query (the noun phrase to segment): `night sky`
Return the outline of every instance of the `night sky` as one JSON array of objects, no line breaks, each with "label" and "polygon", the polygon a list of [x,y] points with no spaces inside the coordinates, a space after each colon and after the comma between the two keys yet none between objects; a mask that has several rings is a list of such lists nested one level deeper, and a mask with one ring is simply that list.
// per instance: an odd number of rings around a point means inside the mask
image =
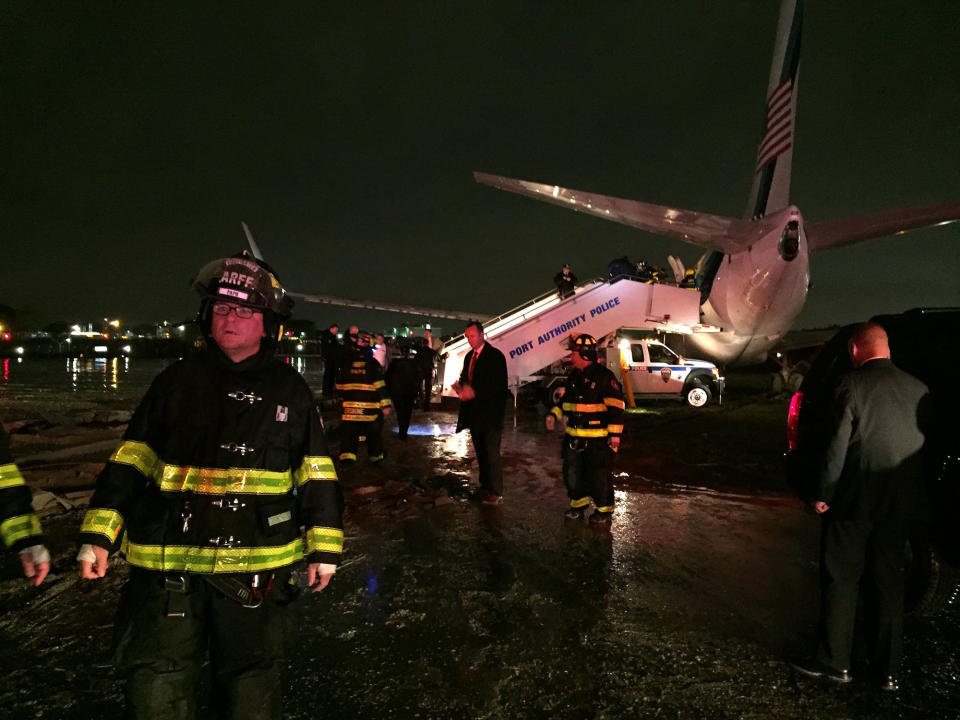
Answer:
[{"label": "night sky", "polygon": [[[127,324],[190,316],[197,304],[187,282],[204,262],[244,248],[240,220],[245,220],[289,289],[497,314],[551,288],[551,278],[565,260],[582,279],[603,274],[609,259],[624,254],[665,266],[671,252],[693,266],[700,249],[477,185],[470,174],[476,170],[737,217],[744,213],[762,121],[778,8],[775,1],[554,3],[509,1],[469,3],[311,3],[269,6],[262,3],[7,3],[0,19],[2,236],[0,301],[39,321],[122,318]],[[960,200],[960,3],[814,0],[806,4],[792,195],[808,222],[914,205]],[[959,225],[827,251],[812,258],[813,289],[796,327],[823,326],[916,306],[960,305]],[[409,321],[301,302],[297,314],[320,323],[358,321],[371,329]]]}]

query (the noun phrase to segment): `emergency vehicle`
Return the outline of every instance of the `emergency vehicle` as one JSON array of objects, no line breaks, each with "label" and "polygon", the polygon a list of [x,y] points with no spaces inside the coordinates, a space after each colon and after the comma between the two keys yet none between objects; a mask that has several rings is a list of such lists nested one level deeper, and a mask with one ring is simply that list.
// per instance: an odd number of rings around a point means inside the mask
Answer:
[{"label": "emergency vehicle", "polygon": [[[624,383],[624,393],[630,405],[630,399],[680,400],[692,407],[701,408],[713,401],[720,402],[724,385],[724,379],[715,365],[709,362],[681,357],[663,342],[652,337],[636,337],[636,332],[625,328],[610,337],[602,339],[598,357]],[[541,373],[539,399],[548,406],[555,404],[568,368],[566,362],[557,362]]]}]

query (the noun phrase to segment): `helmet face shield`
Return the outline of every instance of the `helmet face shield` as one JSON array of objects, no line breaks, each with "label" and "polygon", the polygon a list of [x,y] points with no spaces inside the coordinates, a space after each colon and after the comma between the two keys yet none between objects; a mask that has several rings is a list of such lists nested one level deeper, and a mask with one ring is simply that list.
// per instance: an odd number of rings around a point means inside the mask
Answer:
[{"label": "helmet face shield", "polygon": [[193,281],[192,285],[205,299],[214,302],[220,301],[261,310],[270,310],[282,319],[290,316],[293,304],[292,300],[286,293],[273,273],[259,264],[245,252],[239,256],[219,259],[209,263],[202,268]]}]

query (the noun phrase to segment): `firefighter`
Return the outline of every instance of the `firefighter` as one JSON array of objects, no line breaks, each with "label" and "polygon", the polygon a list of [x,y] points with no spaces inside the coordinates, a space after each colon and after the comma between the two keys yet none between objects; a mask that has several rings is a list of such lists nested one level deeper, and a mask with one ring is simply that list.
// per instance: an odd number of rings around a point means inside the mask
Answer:
[{"label": "firefighter", "polygon": [[552,408],[546,419],[546,428],[553,431],[557,419],[565,419],[566,427],[562,448],[562,472],[570,503],[565,515],[569,519],[582,519],[592,500],[596,508],[589,519],[592,524],[609,524],[614,508],[614,498],[612,480],[612,463],[619,446],[623,429],[622,418],[624,403],[620,383],[607,367],[597,362],[597,342],[591,335],[581,334],[574,339],[571,359],[574,369],[566,379],[560,405]]},{"label": "firefighter", "polygon": [[10,453],[9,435],[0,423],[0,535],[6,548],[18,553],[23,567],[24,575],[34,586],[39,586],[50,570],[50,555],[44,544],[40,523],[32,507],[32,495]]},{"label": "firefighter", "polygon": [[388,396],[381,366],[371,356],[371,337],[364,333],[359,333],[353,345],[352,354],[340,368],[336,388],[341,397],[341,451],[338,458],[342,463],[356,463],[359,442],[365,437],[367,443],[368,459],[373,463],[380,463],[385,457],[382,438],[383,418],[389,414],[391,402]]},{"label": "firefighter", "polygon": [[[132,718],[195,718],[197,713],[200,675],[209,654],[210,716],[237,718],[279,718],[282,686],[289,681],[284,654],[295,639],[298,583],[320,592],[330,582],[343,549],[342,491],[324,440],[322,421],[309,387],[296,370],[274,357],[283,322],[293,304],[270,268],[243,253],[207,264],[192,282],[203,298],[198,318],[207,341],[206,350],[172,364],[154,380],[101,475],[81,527],[80,576],[101,579],[108,569],[108,552],[118,546],[132,568],[117,611],[115,665],[127,676],[126,693]],[[305,584],[296,582],[295,564],[306,560]]]}]

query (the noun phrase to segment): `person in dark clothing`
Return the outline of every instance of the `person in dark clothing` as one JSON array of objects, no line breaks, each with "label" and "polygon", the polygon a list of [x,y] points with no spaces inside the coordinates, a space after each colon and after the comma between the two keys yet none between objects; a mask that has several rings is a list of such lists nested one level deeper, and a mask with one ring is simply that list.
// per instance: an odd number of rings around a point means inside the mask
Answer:
[{"label": "person in dark clothing", "polygon": [[921,516],[925,439],[930,427],[930,391],[921,381],[892,365],[886,332],[876,323],[864,323],[855,329],[848,346],[854,370],[842,378],[834,394],[829,440],[819,472],[819,488],[813,508],[823,519],[821,542],[821,606],[816,657],[792,663],[803,673],[849,683],[855,618],[862,575],[866,572],[876,598],[865,606],[872,616],[871,670],[883,689],[896,691],[902,652],[905,548],[909,524]]},{"label": "person in dark clothing", "polygon": [[577,277],[572,273],[569,264],[565,263],[562,267],[561,271],[554,276],[554,283],[557,287],[559,296],[562,299],[572,296],[574,294],[577,281]]},{"label": "person in dark clothing", "polygon": [[403,440],[407,437],[411,417],[421,382],[421,371],[416,361],[410,357],[410,348],[407,344],[400,346],[400,357],[395,359],[389,364],[385,377],[386,386],[397,416],[398,426],[398,437]]},{"label": "person in dark clothing", "polygon": [[612,260],[608,263],[608,273],[612,282],[624,276],[632,276],[635,272],[637,266],[630,262],[627,256],[623,256]]},{"label": "person in dark clothing", "polygon": [[420,373],[420,382],[421,404],[423,410],[429,410],[433,385],[433,379],[436,353],[431,346],[428,338],[423,338],[417,350],[416,361],[418,365]]},{"label": "person in dark clothing", "polygon": [[338,337],[338,324],[332,324],[321,336],[321,354],[324,365],[322,387],[323,397],[328,398],[332,396],[339,366],[340,348]]},{"label": "person in dark clothing", "polygon": [[506,360],[502,352],[485,341],[482,325],[477,321],[472,321],[466,326],[465,335],[471,347],[465,358],[460,378],[453,386],[461,401],[456,433],[468,427],[478,460],[480,492],[483,504],[498,505],[502,500],[503,490],[502,467],[500,448],[504,421],[507,390]]},{"label": "person in dark clothing", "polygon": [[306,581],[315,593],[332,579],[343,547],[343,499],[337,475],[325,444],[322,421],[309,387],[298,372],[274,356],[281,324],[293,305],[271,270],[245,253],[205,265],[193,282],[203,298],[199,318],[207,340],[206,350],[169,366],[154,381],[133,416],[121,443],[101,473],[81,527],[79,559],[81,578],[97,580],[107,573],[109,552],[119,544],[132,571],[122,593],[116,621],[116,667],[125,674],[130,717],[187,720],[197,717],[202,671],[212,674],[209,716],[263,720],[281,717],[281,694],[288,681],[285,656],[296,637],[298,589],[292,566],[306,560]]},{"label": "person in dark clothing", "polygon": [[612,477],[613,459],[619,448],[623,426],[622,415],[625,407],[620,383],[607,367],[597,362],[597,342],[591,335],[583,334],[575,338],[571,360],[574,368],[566,379],[560,404],[553,407],[545,420],[547,429],[553,431],[557,419],[566,418],[566,425],[561,454],[563,459],[562,472],[570,504],[565,516],[570,519],[581,519],[592,500],[597,507],[590,517],[591,524],[609,524],[614,510],[614,497]]},{"label": "person in dark clothing", "polygon": [[50,571],[50,554],[45,546],[40,522],[32,506],[32,494],[10,453],[10,438],[4,426],[0,422],[0,536],[5,547],[19,554],[25,577],[35,586],[39,586]]}]

